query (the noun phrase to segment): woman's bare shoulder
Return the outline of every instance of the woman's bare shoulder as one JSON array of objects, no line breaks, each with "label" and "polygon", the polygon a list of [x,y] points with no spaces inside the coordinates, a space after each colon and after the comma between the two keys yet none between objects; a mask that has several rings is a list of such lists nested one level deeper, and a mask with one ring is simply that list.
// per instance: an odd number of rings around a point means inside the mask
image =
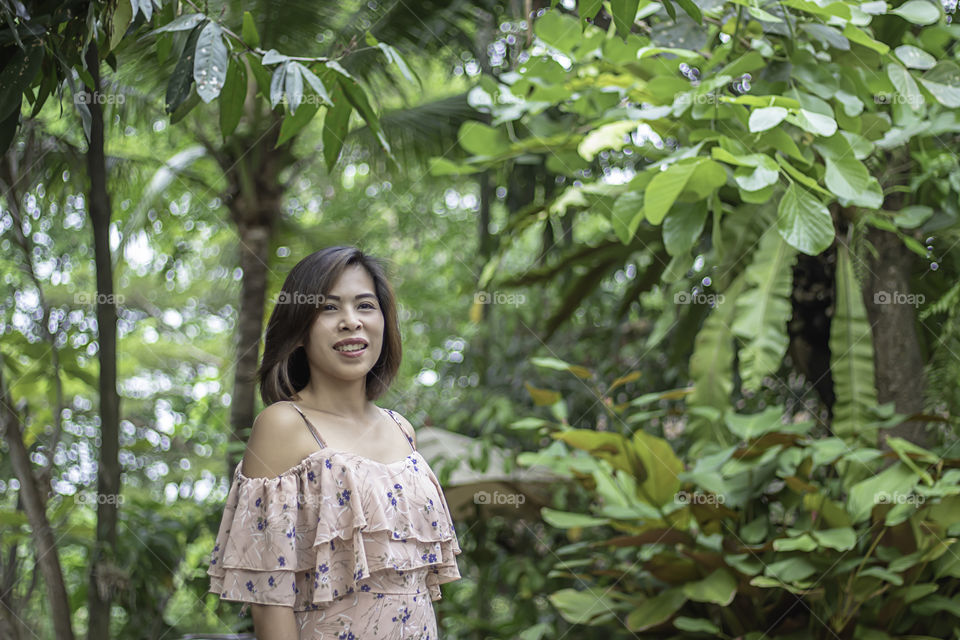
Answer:
[{"label": "woman's bare shoulder", "polygon": [[245,476],[252,478],[257,477],[274,477],[298,464],[302,458],[299,448],[290,445],[299,440],[303,428],[302,418],[293,406],[285,402],[277,402],[266,407],[260,412],[254,421],[244,456],[243,468]]},{"label": "woman's bare shoulder", "polygon": [[392,414],[397,417],[403,429],[406,433],[412,440],[414,447],[416,447],[416,434],[414,429],[411,423],[401,414],[395,410],[391,410]]}]

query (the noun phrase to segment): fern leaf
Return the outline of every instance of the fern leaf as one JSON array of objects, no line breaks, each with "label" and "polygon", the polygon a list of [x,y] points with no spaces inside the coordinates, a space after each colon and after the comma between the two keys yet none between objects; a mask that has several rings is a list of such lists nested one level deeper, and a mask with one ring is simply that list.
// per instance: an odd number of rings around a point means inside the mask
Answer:
[{"label": "fern leaf", "polygon": [[848,250],[844,245],[838,245],[836,276],[836,304],[830,330],[831,372],[835,388],[836,401],[833,410],[832,430],[838,436],[849,442],[860,438],[862,442],[871,445],[876,445],[876,428],[869,410],[877,404],[871,327],[868,321],[861,291],[856,281]]},{"label": "fern leaf", "polygon": [[744,387],[751,390],[759,390],[764,376],[775,372],[779,369],[789,343],[786,326],[792,314],[792,308],[790,298],[793,282],[792,268],[796,258],[796,250],[784,241],[778,233],[771,231],[764,235],[754,253],[752,262],[745,272],[747,290],[735,300],[735,320],[731,328],[735,335],[746,341],[739,351],[740,368]]}]

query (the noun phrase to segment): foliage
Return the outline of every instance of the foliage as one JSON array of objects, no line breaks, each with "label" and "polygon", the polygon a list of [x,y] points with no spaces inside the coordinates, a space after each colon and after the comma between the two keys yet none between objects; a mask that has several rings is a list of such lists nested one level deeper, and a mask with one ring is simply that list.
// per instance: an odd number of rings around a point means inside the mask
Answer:
[{"label": "foliage", "polygon": [[[520,465],[545,465],[582,485],[594,505],[587,513],[543,508],[543,518],[554,527],[566,530],[573,543],[557,551],[584,589],[564,588],[549,596],[568,622],[622,628],[659,637],[782,638],[888,638],[908,634],[948,638],[960,624],[960,612],[953,597],[960,582],[960,459],[945,457],[949,450],[928,451],[892,437],[890,453],[864,446],[851,449],[843,439],[819,433],[811,420],[784,415],[783,406],[771,406],[757,413],[726,412],[723,425],[732,445],[711,444],[692,455],[695,438],[678,426],[667,439],[639,427],[600,431],[539,422],[539,430],[556,440],[543,450],[518,455]],[[601,402],[619,424],[636,424],[673,413],[671,403],[685,394],[660,391],[614,405],[607,396]]]}]

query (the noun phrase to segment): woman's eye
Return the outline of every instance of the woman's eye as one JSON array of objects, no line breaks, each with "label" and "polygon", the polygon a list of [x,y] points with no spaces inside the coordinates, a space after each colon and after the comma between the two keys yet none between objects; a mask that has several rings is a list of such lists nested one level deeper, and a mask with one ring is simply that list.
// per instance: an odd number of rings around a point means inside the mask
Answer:
[{"label": "woman's eye", "polygon": [[361,304],[361,306],[366,305],[371,309],[375,309],[375,307],[372,303],[366,302]]},{"label": "woman's eye", "polygon": [[331,304],[328,304],[324,305],[324,310],[326,310],[331,307],[333,307],[335,306]]}]

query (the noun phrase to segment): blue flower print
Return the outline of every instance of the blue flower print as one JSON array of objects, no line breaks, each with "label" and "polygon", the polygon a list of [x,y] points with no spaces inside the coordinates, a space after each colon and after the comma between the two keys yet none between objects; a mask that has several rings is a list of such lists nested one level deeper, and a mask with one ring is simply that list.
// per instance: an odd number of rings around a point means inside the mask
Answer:
[{"label": "blue flower print", "polygon": [[295,524],[287,534],[286,534],[288,538],[293,538],[295,535],[295,528],[296,530]]},{"label": "blue flower print", "polygon": [[388,491],[386,495],[387,495],[387,497],[391,499],[391,504],[396,507],[397,502],[395,497],[393,497],[393,493],[392,491]]},{"label": "blue flower print", "polygon": [[315,480],[315,474],[312,470],[308,472],[308,479],[310,482],[314,482]]},{"label": "blue flower print", "polygon": [[324,573],[326,573],[329,569],[328,565],[326,563],[322,563],[319,567],[319,572]]},{"label": "blue flower print", "polygon": [[341,632],[338,636],[338,640],[356,640],[355,636],[352,632],[348,632],[344,631],[346,632]]},{"label": "blue flower print", "polygon": [[370,590],[370,586],[365,584],[361,586],[360,590],[365,592],[369,592]]},{"label": "blue flower print", "polygon": [[262,502],[262,498],[258,497],[255,503],[256,507],[260,507]]},{"label": "blue flower print", "polygon": [[246,586],[247,590],[252,593],[255,592],[255,589],[252,581],[248,581],[245,586]]},{"label": "blue flower print", "polygon": [[279,556],[278,558],[278,562],[281,567],[287,566],[286,565],[285,556]]},{"label": "blue flower print", "polygon": [[337,493],[338,502],[342,506],[349,502],[350,498],[351,491],[348,489],[346,489],[341,492]]},{"label": "blue flower print", "polygon": [[402,489],[402,485],[399,483],[395,483],[394,486],[394,488],[399,490]]},{"label": "blue flower print", "polygon": [[268,582],[269,586],[274,587],[275,585],[275,581],[273,576],[271,576],[268,578]]},{"label": "blue flower print", "polygon": [[325,460],[325,465],[328,469],[332,468],[331,462],[329,458]]}]

